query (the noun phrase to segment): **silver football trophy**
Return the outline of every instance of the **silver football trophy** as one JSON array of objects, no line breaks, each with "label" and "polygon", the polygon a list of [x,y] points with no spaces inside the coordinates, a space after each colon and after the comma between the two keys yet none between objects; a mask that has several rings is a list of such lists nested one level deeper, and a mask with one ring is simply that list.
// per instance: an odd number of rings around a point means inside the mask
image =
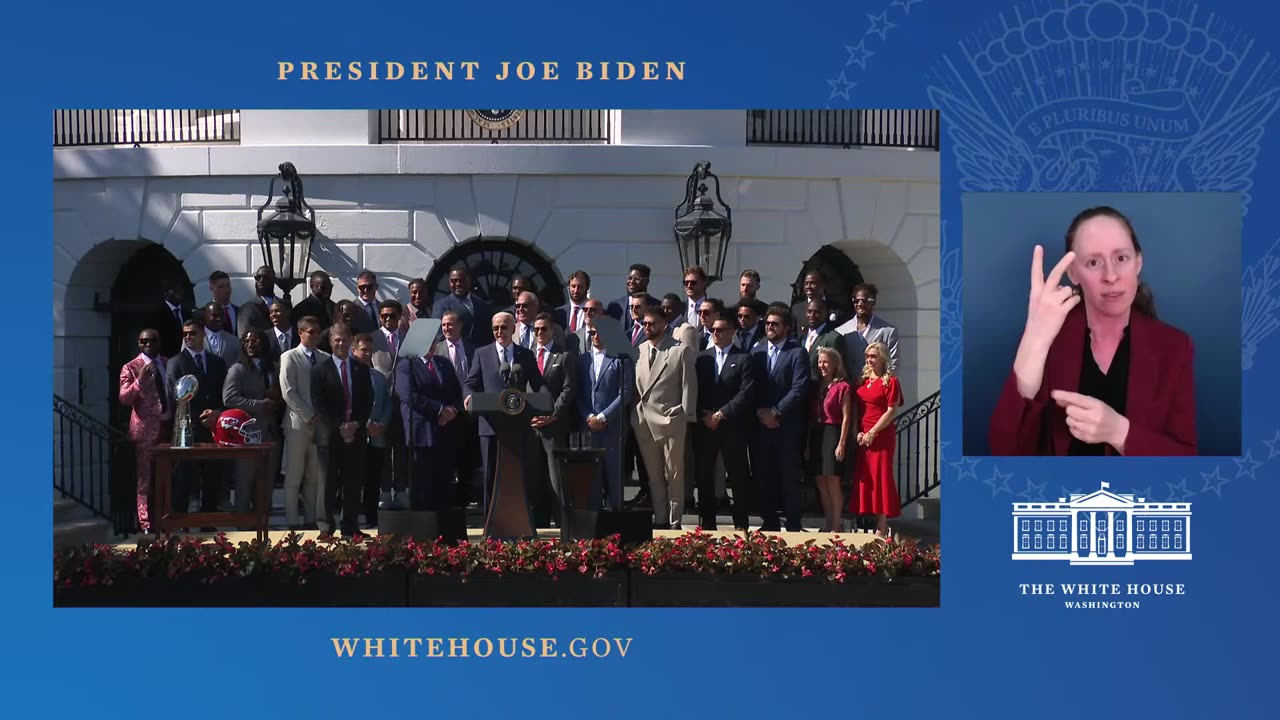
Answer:
[{"label": "silver football trophy", "polygon": [[190,411],[190,402],[197,392],[199,384],[196,375],[186,375],[178,380],[174,388],[175,409],[172,442],[172,448],[192,448],[195,444],[194,433]]}]

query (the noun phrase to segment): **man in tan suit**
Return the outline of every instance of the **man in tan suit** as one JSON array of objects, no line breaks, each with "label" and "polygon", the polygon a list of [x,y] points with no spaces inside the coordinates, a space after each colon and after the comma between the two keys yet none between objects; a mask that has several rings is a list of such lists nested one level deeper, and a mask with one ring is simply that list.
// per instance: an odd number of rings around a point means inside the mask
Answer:
[{"label": "man in tan suit", "polygon": [[297,326],[299,345],[284,352],[280,359],[280,388],[288,413],[284,424],[286,445],[285,509],[290,529],[304,529],[298,518],[298,502],[301,494],[306,529],[315,529],[317,518],[324,516],[323,499],[319,492],[322,476],[316,444],[317,409],[312,394],[312,374],[315,367],[331,360],[329,355],[318,349],[321,338],[320,322],[315,316],[301,318]]},{"label": "man in tan suit", "polygon": [[648,307],[642,317],[642,326],[647,338],[639,347],[639,358],[636,364],[637,403],[633,415],[633,423],[639,449],[648,471],[650,492],[655,514],[654,528],[680,529],[684,509],[685,441],[689,425],[696,417],[697,384],[694,348],[667,335],[668,322],[659,307]]}]

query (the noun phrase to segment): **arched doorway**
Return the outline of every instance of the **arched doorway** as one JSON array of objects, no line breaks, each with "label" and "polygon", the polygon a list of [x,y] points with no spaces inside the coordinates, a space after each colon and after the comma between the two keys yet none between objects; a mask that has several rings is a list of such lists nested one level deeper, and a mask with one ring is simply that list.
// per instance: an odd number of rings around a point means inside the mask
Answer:
[{"label": "arched doorway", "polygon": [[856,263],[842,251],[830,245],[825,245],[810,257],[802,266],[793,285],[792,305],[804,299],[803,283],[805,274],[814,270],[821,270],[826,277],[828,286],[827,293],[828,298],[836,298],[847,305],[852,295],[852,288],[863,282],[863,277]]},{"label": "arched doorway", "polygon": [[467,268],[474,282],[473,293],[499,310],[511,306],[510,287],[511,280],[517,273],[529,278],[545,309],[557,307],[566,302],[564,285],[552,262],[546,258],[533,246],[506,238],[498,239],[475,238],[459,244],[436,261],[426,279],[430,294],[430,303],[449,294],[449,271],[459,264]]},{"label": "arched doorway", "polygon": [[[110,327],[108,367],[116,372],[138,353],[137,336],[154,313],[163,296],[163,289],[167,280],[176,278],[185,291],[184,306],[194,304],[193,286],[181,262],[160,244],[149,243],[138,250],[124,262],[112,286],[109,302],[99,304],[98,310],[110,314]],[[110,394],[111,420],[113,426],[124,429],[128,426],[129,410],[118,403],[118,384],[112,382]]]}]

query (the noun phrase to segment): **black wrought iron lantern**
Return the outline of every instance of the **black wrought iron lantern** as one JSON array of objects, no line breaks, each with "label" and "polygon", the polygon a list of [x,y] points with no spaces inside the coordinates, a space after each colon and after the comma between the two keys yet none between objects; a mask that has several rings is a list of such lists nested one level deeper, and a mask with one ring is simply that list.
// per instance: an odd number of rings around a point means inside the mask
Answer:
[{"label": "black wrought iron lantern", "polygon": [[[705,161],[696,164],[687,181],[685,199],[675,210],[674,232],[680,255],[682,270],[693,265],[701,266],[707,273],[711,282],[721,279],[725,261],[727,248],[732,232],[731,209],[721,198],[718,178],[711,170],[710,162]],[[707,179],[714,181],[715,201],[708,194]]]},{"label": "black wrought iron lantern", "polygon": [[[301,179],[292,162],[284,162],[279,167],[279,175],[272,178],[267,200],[258,210],[257,232],[264,263],[274,272],[276,285],[283,291],[285,299],[289,302],[291,289],[305,281],[308,274],[312,242],[316,233],[315,212],[305,201]],[[273,204],[276,180],[282,181],[282,195]]]}]

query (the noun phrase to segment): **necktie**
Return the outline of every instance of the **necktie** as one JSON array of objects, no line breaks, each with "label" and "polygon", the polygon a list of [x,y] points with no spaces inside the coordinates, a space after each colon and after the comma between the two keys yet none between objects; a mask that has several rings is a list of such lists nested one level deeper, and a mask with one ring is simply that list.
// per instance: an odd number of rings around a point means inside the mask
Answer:
[{"label": "necktie", "polygon": [[504,362],[509,365],[511,364],[511,356],[512,352],[510,347],[504,348]]},{"label": "necktie", "polygon": [[656,360],[657,355],[657,351],[656,347],[652,347],[649,356],[649,368],[652,368]]},{"label": "necktie", "polygon": [[366,306],[367,311],[371,319],[376,327],[377,321],[378,323],[377,309],[374,303],[367,303]]},{"label": "necktie", "polygon": [[181,312],[181,308],[174,308],[173,311],[174,316],[180,326],[182,325],[183,321]]},{"label": "necktie", "polygon": [[769,352],[769,369],[771,373],[774,369],[776,364],[777,354],[777,347],[773,345],[770,345]]},{"label": "necktie", "polygon": [[639,339],[642,327],[637,323],[634,330],[632,340],[633,346]]},{"label": "necktie", "polygon": [[439,380],[439,376],[435,367],[430,357],[424,357],[424,362],[432,378],[438,381]]},{"label": "necktie", "polygon": [[229,328],[229,332],[233,335],[237,335],[237,325],[234,313],[234,307],[230,305],[224,305],[223,307]]},{"label": "necktie", "polygon": [[155,366],[155,382],[158,396],[162,412],[166,411],[168,407],[164,378],[164,370],[159,359],[152,361]]},{"label": "necktie", "polygon": [[521,344],[526,347],[529,347],[530,343],[530,327],[526,324],[523,329],[522,336],[522,340]]},{"label": "necktie", "polygon": [[541,374],[545,371],[545,362],[546,348],[544,347],[539,349],[538,362],[538,367]]},{"label": "necktie", "polygon": [[341,375],[341,379],[343,388],[345,404],[345,419],[349,421],[351,418],[351,398],[348,374],[347,365],[347,361],[340,361]]},{"label": "necktie", "polygon": [[278,334],[278,340],[281,350],[284,351],[290,349],[290,340],[289,333],[285,332]]},{"label": "necktie", "polygon": [[397,352],[397,346],[396,333],[390,331],[387,335],[391,352],[394,356]]},{"label": "necktie", "polygon": [[806,349],[811,350],[814,341],[816,337],[816,331],[810,330],[807,337],[806,344]]},{"label": "necktie", "polygon": [[454,364],[458,371],[459,375],[465,377],[466,373],[466,363],[465,352],[460,349],[458,345],[454,344],[451,349],[452,355],[453,353]]},{"label": "necktie", "polygon": [[314,367],[316,363],[316,359],[314,353],[307,355],[310,365],[310,366]]},{"label": "necktie", "polygon": [[576,332],[578,323],[579,309],[576,305],[573,308],[572,314],[570,322],[570,332]]},{"label": "necktie", "polygon": [[719,377],[723,369],[724,357],[723,351],[718,349],[716,359],[717,374],[717,378]]},{"label": "necktie", "polygon": [[203,360],[203,353],[193,355],[200,376],[205,374],[205,366]]}]

